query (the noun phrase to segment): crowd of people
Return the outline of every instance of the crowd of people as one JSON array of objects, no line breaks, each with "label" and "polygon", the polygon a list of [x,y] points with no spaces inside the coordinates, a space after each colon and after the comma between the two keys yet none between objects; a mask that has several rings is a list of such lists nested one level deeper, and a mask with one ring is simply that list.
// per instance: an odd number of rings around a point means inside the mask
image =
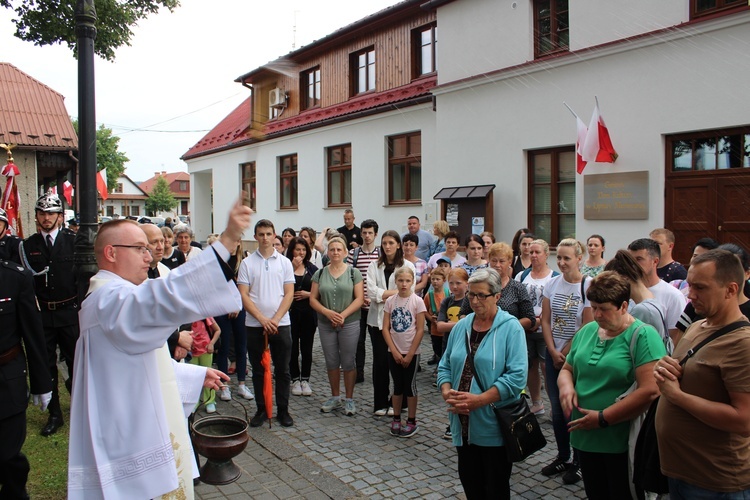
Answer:
[{"label": "crowd of people", "polygon": [[[750,360],[750,324],[743,324],[704,347],[701,342],[722,327],[750,317],[750,257],[744,248],[704,238],[695,243],[689,269],[673,259],[674,233],[661,227],[605,259],[605,237],[594,233],[583,243],[573,238],[548,243],[522,227],[509,243],[497,241],[491,232],[461,236],[441,220],[426,232],[415,215],[407,219],[407,233],[381,229],[371,218],[356,225],[353,211],[345,210],[343,227],[277,230],[272,221],[260,218],[252,228],[257,250],[243,252],[243,232],[250,227],[250,211],[238,203],[231,211],[226,231],[210,236],[203,249],[188,226],[163,227],[123,220],[104,223],[94,246],[100,273],[92,279],[88,298],[80,305],[72,266],[73,234],[62,226],[62,205],[55,195],[44,195],[35,205],[39,232],[23,241],[6,234],[7,220],[0,210],[0,259],[19,279],[2,279],[2,301],[10,282],[25,289],[26,299],[12,299],[27,306],[32,292],[42,310],[31,325],[26,318],[0,340],[0,366],[18,359],[17,345],[25,345],[32,392],[50,415],[41,435],[53,435],[64,422],[57,391],[57,351],[68,366],[71,398],[70,498],[84,497],[91,492],[130,492],[134,498],[150,498],[191,485],[196,473],[192,456],[180,458],[174,440],[188,440],[185,419],[201,405],[210,414],[234,393],[257,406],[249,425],[257,427],[273,417],[284,427],[294,426],[293,397],[320,396],[320,411],[354,416],[365,408],[355,395],[369,361],[373,393],[369,412],[386,420],[393,437],[409,438],[419,432],[419,390],[439,390],[447,406],[445,437],[458,451],[458,476],[468,498],[509,498],[512,466],[493,408],[508,406],[526,396],[535,415],[550,412],[557,457],[541,469],[542,476],[560,476],[566,485],[582,481],[589,499],[642,498],[647,492],[633,486],[634,438],[639,420],[653,405],[661,461],[672,498],[718,498],[722,494],[750,495],[750,378],[744,369]],[[120,435],[108,435],[100,416],[117,403],[105,389],[115,384],[103,363],[141,369],[126,385],[136,394],[157,379],[162,385],[141,395],[154,409],[152,430],[142,433],[138,415],[126,410],[122,428],[143,434],[123,445]],[[28,467],[17,440],[8,439],[22,426],[25,404],[0,419],[0,484],[23,498]],[[124,466],[144,453],[165,453],[173,458],[113,481],[102,481],[105,467]],[[275,412],[261,395],[267,382],[261,356],[267,348],[272,358]],[[310,380],[316,333],[322,350],[328,381]],[[159,299],[179,292],[180,299],[170,311],[155,313]],[[431,369],[433,388],[417,387],[417,371]],[[154,315],[135,314],[134,305],[152,304]],[[554,243],[558,270],[549,267],[550,245]],[[421,352],[426,333],[431,353]],[[546,390],[550,408],[545,408],[541,390]],[[110,352],[105,361],[91,352]],[[365,359],[367,336],[372,359]],[[687,360],[700,347],[701,358]]]}]

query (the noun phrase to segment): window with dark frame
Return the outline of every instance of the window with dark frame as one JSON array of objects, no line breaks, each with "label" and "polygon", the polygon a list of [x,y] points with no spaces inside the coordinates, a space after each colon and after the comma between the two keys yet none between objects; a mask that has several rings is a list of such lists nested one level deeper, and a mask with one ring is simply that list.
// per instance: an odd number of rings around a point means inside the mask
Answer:
[{"label": "window with dark frame", "polygon": [[187,191],[188,189],[188,182],[186,181],[180,181],[179,184],[179,190],[182,191]]},{"label": "window with dark frame", "polygon": [[568,0],[534,0],[534,25],[535,57],[540,57],[569,50],[569,23]]},{"label": "window with dark frame", "polygon": [[124,188],[123,183],[117,183],[117,184],[114,190],[112,191],[115,193],[121,194],[122,193]]},{"label": "window with dark frame", "polygon": [[308,109],[320,106],[321,104],[321,69],[318,67],[305,71],[300,79],[302,83],[301,93],[303,97],[302,102],[303,109]]},{"label": "window with dark frame", "polygon": [[346,144],[327,148],[327,171],[328,193],[328,206],[332,207],[351,206],[352,202],[351,193],[351,144]]},{"label": "window with dark frame", "polygon": [[421,132],[413,133],[389,137],[388,142],[389,155],[388,164],[388,176],[389,204],[393,205],[400,204],[413,204],[421,202]]},{"label": "window with dark frame", "polygon": [[362,51],[352,54],[350,61],[351,66],[354,70],[352,73],[353,77],[352,88],[352,95],[363,93],[375,90],[375,49],[371,47]]},{"label": "window with dark frame", "polygon": [[708,15],[719,13],[726,11],[740,10],[744,7],[747,10],[749,3],[745,0],[690,0],[690,10],[691,18],[697,18]]},{"label": "window with dark frame", "polygon": [[745,168],[750,168],[750,127],[713,130],[666,136],[669,172],[680,173],[716,171]]},{"label": "window with dark frame", "polygon": [[140,208],[138,205],[134,205],[130,207],[130,215],[135,216],[139,216],[140,214]]},{"label": "window with dark frame", "polygon": [[575,237],[575,218],[576,202],[575,185],[576,165],[575,150],[573,146],[567,147],[533,151],[528,152],[529,205],[528,212],[528,222],[533,234],[555,246],[562,238]]},{"label": "window with dark frame", "polygon": [[281,209],[297,209],[298,205],[298,180],[297,171],[298,171],[297,162],[298,158],[296,154],[279,157],[279,169],[280,201],[279,205]]},{"label": "window with dark frame", "polygon": [[423,26],[414,30],[412,36],[412,40],[414,52],[413,58],[414,62],[414,78],[433,73],[437,71],[437,27],[435,22],[428,26]]},{"label": "window with dark frame", "polygon": [[241,182],[242,188],[249,200],[250,209],[256,210],[256,166],[255,162],[249,162],[240,165],[241,171]]}]

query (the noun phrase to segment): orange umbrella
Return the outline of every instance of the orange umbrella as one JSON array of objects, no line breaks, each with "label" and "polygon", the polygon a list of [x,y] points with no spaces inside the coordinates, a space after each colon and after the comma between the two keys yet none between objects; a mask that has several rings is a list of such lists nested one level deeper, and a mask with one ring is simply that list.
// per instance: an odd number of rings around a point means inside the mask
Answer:
[{"label": "orange umbrella", "polygon": [[271,427],[271,421],[273,414],[273,392],[271,368],[271,360],[270,351],[268,343],[268,333],[264,331],[265,345],[261,360],[261,364],[264,370],[263,389],[263,399],[269,423],[269,427]]}]

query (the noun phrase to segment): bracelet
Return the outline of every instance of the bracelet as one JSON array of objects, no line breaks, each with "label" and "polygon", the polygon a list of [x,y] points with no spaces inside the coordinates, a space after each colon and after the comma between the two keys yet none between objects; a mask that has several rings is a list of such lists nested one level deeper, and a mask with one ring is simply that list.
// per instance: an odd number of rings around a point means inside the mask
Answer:
[{"label": "bracelet", "polygon": [[609,423],[606,420],[603,413],[602,409],[598,414],[598,419],[600,428],[604,428],[608,427]]}]

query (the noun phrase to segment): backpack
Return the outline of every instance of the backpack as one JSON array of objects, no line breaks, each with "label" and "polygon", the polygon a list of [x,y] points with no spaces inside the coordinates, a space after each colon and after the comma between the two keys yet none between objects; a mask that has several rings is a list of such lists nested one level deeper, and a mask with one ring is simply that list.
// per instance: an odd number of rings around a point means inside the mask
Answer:
[{"label": "backpack", "polygon": [[[520,280],[520,283],[523,283],[527,276],[531,273],[532,269],[533,268],[529,267],[522,272]],[[560,274],[558,272],[553,270],[552,277],[556,277]]]}]

